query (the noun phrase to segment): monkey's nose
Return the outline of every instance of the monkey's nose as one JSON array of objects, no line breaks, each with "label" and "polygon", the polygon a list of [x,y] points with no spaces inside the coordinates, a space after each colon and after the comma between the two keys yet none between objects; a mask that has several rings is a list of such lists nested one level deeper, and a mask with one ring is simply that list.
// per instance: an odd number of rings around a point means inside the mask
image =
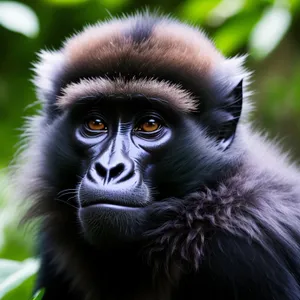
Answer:
[{"label": "monkey's nose", "polygon": [[102,161],[97,161],[94,165],[89,171],[88,173],[88,177],[91,181],[98,182],[100,181],[105,184],[111,183],[112,184],[117,184],[125,181],[133,177],[134,173],[134,167],[132,162],[128,160],[126,161],[113,163],[111,164],[104,164],[100,162]]}]

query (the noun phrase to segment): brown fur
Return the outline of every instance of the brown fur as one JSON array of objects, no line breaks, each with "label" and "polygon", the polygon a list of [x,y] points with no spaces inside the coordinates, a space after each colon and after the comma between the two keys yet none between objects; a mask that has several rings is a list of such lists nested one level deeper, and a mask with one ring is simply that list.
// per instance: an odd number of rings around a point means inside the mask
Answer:
[{"label": "brown fur", "polygon": [[[101,84],[97,89],[97,93],[102,93],[102,89],[111,91],[113,85],[116,93],[128,90],[137,93],[141,92],[148,96],[156,95],[164,97],[173,106],[186,111],[196,109],[195,101],[200,95],[192,95],[190,90],[182,84],[161,81],[158,85],[155,73],[168,70],[169,74],[184,76],[187,80],[192,77],[196,79],[194,84],[198,85],[208,83],[220,83],[234,87],[243,77],[244,91],[247,86],[248,74],[243,67],[243,57],[237,57],[229,59],[222,56],[203,32],[196,28],[183,24],[171,19],[163,18],[153,25],[151,33],[147,39],[136,42],[131,35],[126,33],[134,27],[139,15],[126,18],[116,19],[87,27],[80,33],[74,35],[66,40],[62,48],[58,51],[42,51],[39,56],[41,60],[35,64],[35,75],[34,81],[40,99],[45,101],[55,93],[59,98],[58,105],[63,109],[64,105],[75,101],[75,94],[81,95],[81,91],[75,92],[76,86],[73,81],[57,86],[61,76],[79,74],[85,79],[79,83],[78,88],[88,89],[87,85],[89,81],[92,91],[96,93],[95,84],[91,84],[91,80],[95,80],[92,74],[102,73],[101,79],[97,79]],[[109,81],[104,85],[106,73],[114,70],[118,71],[120,64],[126,64],[126,70],[130,71],[132,66],[136,68],[135,72],[145,74],[142,81],[133,82],[138,78],[132,78],[125,89],[121,73],[118,80]],[[163,86],[169,91],[162,94],[161,90],[153,92]],[[246,101],[244,107],[250,104]],[[73,96],[68,96],[69,91]]]},{"label": "brown fur", "polygon": [[73,83],[68,85],[63,91],[63,96],[59,97],[57,105],[62,108],[66,108],[73,103],[82,97],[91,96],[96,96],[100,94],[108,95],[117,93],[122,94],[130,94],[139,93],[151,98],[158,98],[162,99],[178,110],[185,112],[195,110],[196,108],[196,101],[190,93],[179,86],[171,83],[154,80],[134,80],[125,82],[124,80],[120,79],[114,81],[100,78],[95,79],[85,79],[80,81],[80,83]]},{"label": "brown fur", "polygon": [[113,70],[112,66],[116,65],[120,60],[125,59],[129,61],[134,59],[135,62],[150,68],[168,67],[176,62],[176,66],[180,69],[189,71],[195,74],[201,74],[201,77],[208,77],[214,66],[225,60],[203,33],[193,28],[166,21],[161,22],[155,26],[149,39],[139,44],[133,42],[131,38],[125,36],[121,33],[126,31],[126,27],[130,28],[135,18],[122,22],[116,20],[103,24],[88,28],[82,33],[68,40],[65,44],[63,51],[66,57],[68,58],[66,67],[76,68],[82,66],[89,66],[97,70],[102,69]]}]

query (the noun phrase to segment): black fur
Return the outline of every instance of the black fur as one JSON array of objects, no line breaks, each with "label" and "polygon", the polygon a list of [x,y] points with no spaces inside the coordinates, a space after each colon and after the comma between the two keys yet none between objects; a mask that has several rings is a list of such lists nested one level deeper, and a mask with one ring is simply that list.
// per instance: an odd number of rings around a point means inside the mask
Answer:
[{"label": "black fur", "polygon": [[[175,64],[165,69],[121,57],[116,65],[91,73],[88,66],[75,70],[61,70],[60,74],[54,73],[52,80],[54,93],[46,93],[45,108],[29,127],[28,148],[21,158],[26,158],[26,165],[20,169],[21,180],[17,182],[23,197],[33,197],[34,202],[28,213],[29,218],[42,217],[40,240],[40,254],[42,263],[35,289],[46,287],[44,299],[101,300],[181,300],[185,299],[240,300],[300,300],[300,171],[271,143],[252,131],[243,111],[248,107],[244,89],[246,77],[235,66],[213,70],[215,77],[206,77],[188,70],[182,70]],[[158,101],[155,105],[164,115],[170,125],[172,136],[164,148],[157,142],[155,150],[135,153],[130,152],[133,145],[126,135],[131,120],[114,131],[103,141],[90,145],[79,143],[74,134],[74,128],[78,128],[86,114],[86,107],[106,112],[113,121],[125,116],[127,121],[137,111],[152,107],[145,94],[138,102],[136,94],[130,102],[123,94],[121,99],[113,95],[100,99],[87,99],[74,105],[68,110],[56,107],[56,101],[66,83],[76,83],[80,78],[104,76],[114,79],[117,74],[127,79],[153,77],[181,84],[183,88],[190,91],[199,99],[197,112],[185,113],[169,109]],[[118,229],[118,223],[125,226],[118,230],[129,236],[128,231],[135,231],[134,239],[115,239],[112,228],[101,228],[110,237],[98,244],[86,238],[86,233],[79,216],[82,202],[91,198],[80,199],[80,186],[98,155],[112,147],[112,157],[117,151],[118,143],[130,153],[136,161],[137,167],[151,194],[136,215],[132,215],[124,223],[113,214],[105,218]],[[146,23],[139,17],[129,34],[139,43],[150,37],[155,22],[146,18]],[[219,147],[222,140],[229,141],[230,147]],[[127,223],[135,226],[126,231]],[[118,134],[118,141],[113,139],[113,134]],[[148,147],[143,144],[137,151]],[[103,224],[102,220],[92,219]],[[94,225],[95,232],[100,229]]]}]

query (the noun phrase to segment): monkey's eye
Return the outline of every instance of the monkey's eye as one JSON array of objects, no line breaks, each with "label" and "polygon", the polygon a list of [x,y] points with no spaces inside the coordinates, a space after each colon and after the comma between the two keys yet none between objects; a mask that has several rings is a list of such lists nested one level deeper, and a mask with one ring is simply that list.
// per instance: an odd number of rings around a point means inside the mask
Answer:
[{"label": "monkey's eye", "polygon": [[91,130],[96,131],[105,130],[106,128],[106,127],[102,120],[98,118],[92,118],[94,119],[90,119],[87,123],[88,128]]},{"label": "monkey's eye", "polygon": [[84,125],[84,130],[85,134],[90,135],[96,135],[107,131],[107,127],[103,120],[101,118],[97,117],[91,117],[87,119]]},{"label": "monkey's eye", "polygon": [[152,133],[150,132],[155,132],[160,129],[161,125],[161,122],[157,119],[153,117],[148,118],[144,119],[137,125],[136,131],[139,131],[147,133],[147,132]]}]

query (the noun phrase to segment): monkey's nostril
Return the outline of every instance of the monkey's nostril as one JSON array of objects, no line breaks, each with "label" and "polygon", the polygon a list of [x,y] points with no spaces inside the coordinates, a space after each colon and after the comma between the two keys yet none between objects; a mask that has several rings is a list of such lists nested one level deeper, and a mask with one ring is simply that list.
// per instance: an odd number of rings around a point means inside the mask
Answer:
[{"label": "monkey's nostril", "polygon": [[96,163],[95,165],[95,169],[97,173],[100,177],[105,178],[107,176],[107,172],[106,168],[101,165],[100,163]]},{"label": "monkey's nostril", "polygon": [[109,170],[109,176],[111,179],[117,177],[123,172],[125,168],[124,164],[118,164],[118,165]]},{"label": "monkey's nostril", "polygon": [[104,180],[104,182],[108,183],[111,181],[117,181],[114,183],[118,183],[126,180],[133,176],[134,170],[132,167],[123,163],[118,163],[112,167],[110,168],[109,166],[105,167],[104,165],[99,162],[97,162],[92,170],[94,170],[94,171],[92,175],[90,171],[88,174],[88,178],[89,180],[94,182],[98,182],[99,179]]}]

